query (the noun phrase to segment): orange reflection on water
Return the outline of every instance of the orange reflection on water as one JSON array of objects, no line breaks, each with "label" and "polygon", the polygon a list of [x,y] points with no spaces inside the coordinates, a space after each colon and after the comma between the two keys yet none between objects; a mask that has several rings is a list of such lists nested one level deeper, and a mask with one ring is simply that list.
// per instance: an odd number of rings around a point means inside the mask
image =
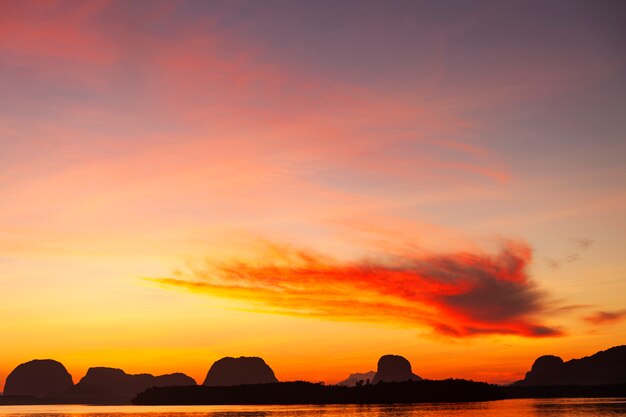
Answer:
[{"label": "orange reflection on water", "polygon": [[517,417],[572,416],[601,417],[626,415],[626,398],[607,399],[587,398],[583,399],[526,399],[485,402],[398,405],[305,405],[285,406],[281,405],[267,406],[112,406],[66,405],[9,406],[0,407],[0,417],[74,417],[78,416],[99,417],[121,417],[125,416],[140,417],[195,417],[199,416],[214,417],[293,417],[297,416],[308,417],[320,416],[329,417],[352,417],[363,416],[386,417],[438,417],[449,416],[490,417],[513,416]]}]

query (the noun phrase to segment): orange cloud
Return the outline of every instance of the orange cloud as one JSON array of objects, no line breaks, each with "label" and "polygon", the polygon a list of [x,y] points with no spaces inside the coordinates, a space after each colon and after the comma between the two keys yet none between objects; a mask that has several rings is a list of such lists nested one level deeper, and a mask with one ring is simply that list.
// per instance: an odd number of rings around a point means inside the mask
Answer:
[{"label": "orange cloud", "polygon": [[314,253],[281,246],[271,245],[260,261],[237,261],[226,264],[208,264],[204,267],[186,273],[180,272],[173,278],[150,278],[150,280],[170,287],[177,287],[221,297],[247,301],[261,311],[322,318],[403,323],[432,329],[437,334],[458,337],[492,334],[510,334],[528,337],[558,336],[562,334],[560,330],[544,324],[536,317],[546,309],[546,296],[526,274],[526,267],[531,257],[531,250],[524,244],[507,242],[498,254],[458,253],[419,258],[388,256],[383,259],[343,263]]}]

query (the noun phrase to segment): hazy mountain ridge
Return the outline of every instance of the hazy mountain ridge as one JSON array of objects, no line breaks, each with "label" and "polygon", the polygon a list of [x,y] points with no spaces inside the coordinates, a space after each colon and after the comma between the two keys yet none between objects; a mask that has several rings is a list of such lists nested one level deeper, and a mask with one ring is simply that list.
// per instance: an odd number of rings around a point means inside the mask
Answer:
[{"label": "hazy mountain ridge", "polygon": [[370,371],[363,373],[355,373],[351,374],[345,379],[335,384],[341,386],[353,386],[357,385],[361,381],[367,384],[367,381],[372,381],[375,375],[376,375],[376,371]]}]

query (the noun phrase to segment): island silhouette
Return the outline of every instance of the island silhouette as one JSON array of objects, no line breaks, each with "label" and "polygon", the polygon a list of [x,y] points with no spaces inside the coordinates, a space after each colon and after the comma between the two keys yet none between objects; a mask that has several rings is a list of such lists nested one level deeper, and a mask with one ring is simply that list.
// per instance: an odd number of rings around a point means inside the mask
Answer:
[{"label": "island silhouette", "polygon": [[547,355],[539,357],[533,364],[530,371],[526,373],[525,379],[513,383],[517,386],[562,385],[596,385],[626,383],[626,346],[617,346],[604,351],[597,352],[591,356],[564,362],[559,356]]},{"label": "island silhouette", "polygon": [[65,395],[74,385],[72,377],[62,363],[49,359],[44,360],[33,360],[19,365],[7,376],[4,389],[4,396],[20,396],[20,395],[46,398]]},{"label": "island silhouette", "polygon": [[302,381],[279,382],[270,366],[261,357],[225,357],[212,364],[202,385],[197,385],[193,379],[181,373],[156,376],[149,374],[128,374],[121,369],[93,366],[76,385],[63,364],[52,359],[34,360],[19,365],[7,376],[4,393],[0,398],[0,405],[14,404],[78,403],[97,404],[247,404],[302,404],[395,403],[480,401],[514,398],[565,397],[626,397],[626,346],[617,346],[583,358],[565,362],[557,356],[547,355],[538,357],[524,379],[507,386],[458,379],[426,380],[413,373],[411,363],[400,355],[384,355],[378,360],[376,372],[354,373],[347,379],[335,385]]},{"label": "island silhouette", "polygon": [[341,386],[356,386],[366,384],[382,382],[391,382],[414,381],[423,379],[413,373],[410,362],[404,357],[397,355],[384,355],[379,360],[377,366],[377,371],[371,371],[363,373],[353,373],[346,379],[335,384]]},{"label": "island silhouette", "polygon": [[206,386],[232,386],[250,384],[260,384],[278,382],[273,371],[265,362],[261,357],[242,357],[236,358],[230,357],[226,357],[217,361],[211,366],[203,383]]},{"label": "island silhouette", "polygon": [[129,401],[140,392],[152,387],[196,385],[196,382],[192,378],[182,373],[178,373],[156,376],[147,373],[131,375],[120,369],[103,367],[93,367],[88,370],[86,375],[75,385],[66,392],[67,397],[97,400],[102,399],[115,402],[124,402]]},{"label": "island silhouette", "polygon": [[410,362],[405,358],[398,355],[384,355],[378,360],[377,371],[373,379],[373,383],[384,382],[391,382],[414,381],[421,380],[422,378],[414,374]]}]

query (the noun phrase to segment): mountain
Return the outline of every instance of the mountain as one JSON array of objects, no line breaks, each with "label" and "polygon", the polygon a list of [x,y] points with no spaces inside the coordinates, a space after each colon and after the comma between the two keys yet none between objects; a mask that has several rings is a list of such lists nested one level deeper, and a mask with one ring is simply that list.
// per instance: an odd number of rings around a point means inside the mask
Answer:
[{"label": "mountain", "polygon": [[249,384],[258,384],[278,382],[273,371],[265,362],[262,358],[256,357],[241,357],[237,358],[229,357],[224,357],[213,364],[208,372],[203,385],[208,386],[231,386]]},{"label": "mountain", "polygon": [[373,379],[372,383],[383,382],[417,381],[422,379],[422,378],[412,373],[411,363],[404,357],[397,355],[384,355],[379,359],[378,364],[377,371]]},{"label": "mountain", "polygon": [[196,385],[195,381],[186,375],[179,373],[158,376],[154,376],[150,374],[138,374],[134,375],[128,374],[121,369],[102,367],[94,367],[89,369],[87,373],[79,382],[75,387],[68,392],[68,396],[76,398],[84,398],[97,399],[101,398],[112,399],[130,399],[139,393],[151,387],[176,386],[181,386]]},{"label": "mountain", "polygon": [[626,383],[626,346],[622,345],[598,352],[591,356],[564,362],[560,357],[549,355],[540,357],[535,361],[523,380],[517,382],[513,385],[522,386],[551,385],[602,385]]},{"label": "mountain", "polygon": [[49,359],[43,360],[33,360],[19,365],[7,376],[4,391],[4,396],[13,396],[24,395],[42,398],[49,397],[56,397],[64,395],[73,385],[72,377],[61,363],[57,361]]},{"label": "mountain", "polygon": [[363,381],[366,384],[368,380],[371,381],[374,379],[376,372],[374,371],[370,371],[365,373],[355,373],[351,374],[348,378],[342,381],[337,383],[336,385],[347,386],[356,386],[359,381]]}]

